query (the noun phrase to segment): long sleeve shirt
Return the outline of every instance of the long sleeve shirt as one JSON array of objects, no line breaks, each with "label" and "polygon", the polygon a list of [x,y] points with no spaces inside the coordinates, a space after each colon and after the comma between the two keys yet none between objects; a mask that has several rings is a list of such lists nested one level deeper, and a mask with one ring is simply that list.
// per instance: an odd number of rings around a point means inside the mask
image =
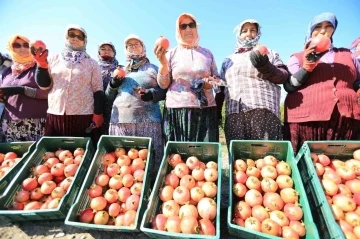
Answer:
[{"label": "long sleeve shirt", "polygon": [[79,63],[67,65],[62,58],[61,54],[57,54],[50,58],[49,59],[49,71],[52,81],[51,90],[48,97],[48,101],[49,107],[47,112],[56,115],[89,115],[94,113],[94,93],[98,91],[103,91],[103,85],[100,67],[99,67],[97,62],[91,58],[85,58]]},{"label": "long sleeve shirt", "polygon": [[224,59],[221,70],[221,78],[226,82],[229,87],[224,89],[226,105],[226,115],[234,113],[239,113],[240,110],[247,111],[255,109],[267,109],[280,118],[280,105],[281,89],[278,84],[281,84],[287,80],[289,74],[284,64],[277,53],[270,49],[268,54],[269,62],[277,68],[277,73],[271,75],[266,77],[257,70],[252,64],[250,60],[250,51],[243,53],[235,53]]},{"label": "long sleeve shirt", "polygon": [[[167,52],[166,56],[169,62],[169,74],[165,75],[158,74],[158,81],[160,86],[162,87],[161,82],[165,80],[171,80],[171,82],[166,95],[166,108],[199,108],[199,101],[196,94],[190,89],[193,80],[204,79],[211,76],[219,77],[216,64],[212,53],[207,49],[200,47],[194,49],[190,49],[178,46]],[[208,107],[216,106],[213,89],[203,89],[208,102]]]},{"label": "long sleeve shirt", "polygon": [[41,90],[38,86],[35,81],[35,76],[36,64],[35,66],[23,72],[19,75],[15,76],[11,74],[11,69],[10,67],[5,70],[2,75],[2,80],[1,87],[8,86],[23,86],[30,87],[36,90],[35,98],[30,97],[23,94],[14,95],[7,98],[5,104],[4,119],[11,120],[17,120],[27,118],[45,118],[48,105],[47,99],[49,90]]}]

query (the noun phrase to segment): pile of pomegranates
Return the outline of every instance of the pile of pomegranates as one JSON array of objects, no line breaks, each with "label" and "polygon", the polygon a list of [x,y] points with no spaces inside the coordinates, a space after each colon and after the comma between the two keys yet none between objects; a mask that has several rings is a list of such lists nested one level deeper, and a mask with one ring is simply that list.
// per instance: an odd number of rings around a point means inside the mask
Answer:
[{"label": "pile of pomegranates", "polygon": [[319,177],[322,186],[327,200],[332,210],[335,220],[340,226],[346,238],[360,238],[360,149],[353,152],[353,158],[348,160],[330,159],[326,154],[317,154],[312,152],[311,155],[316,172]]},{"label": "pile of pomegranates", "polygon": [[14,201],[9,208],[11,210],[25,210],[54,209],[58,208],[60,201],[66,194],[71,185],[85,152],[84,148],[76,148],[74,152],[63,149],[59,149],[55,152],[46,152],[43,156],[43,163],[33,167],[30,176],[21,182],[21,189],[14,195]]},{"label": "pile of pomegranates", "polygon": [[190,156],[184,162],[179,154],[172,154],[167,158],[168,162],[173,169],[170,173],[166,175],[164,183],[158,194],[159,198],[162,202],[161,209],[161,213],[156,215],[152,221],[152,228],[158,230],[178,233],[210,235],[216,235],[216,229],[214,225],[217,214],[217,204],[215,198],[217,194],[218,166],[216,162],[212,161],[205,163],[195,156]]},{"label": "pile of pomegranates", "polygon": [[79,221],[85,223],[92,223],[100,225],[127,226],[134,226],[136,223],[136,217],[142,197],[142,191],[146,165],[148,154],[148,149],[138,149],[132,148],[127,152],[125,148],[116,148],[114,152],[107,153],[102,156],[102,168],[99,173],[95,178],[94,182],[88,190],[88,195],[90,199],[88,207],[81,212],[79,216]]},{"label": "pile of pomegranates", "polygon": [[299,238],[304,236],[306,232],[305,226],[302,221],[303,215],[303,211],[299,203],[299,197],[298,192],[294,190],[293,183],[291,176],[292,171],[290,165],[284,161],[280,161],[273,156],[269,155],[255,161],[251,159],[234,159],[233,166],[234,171],[232,188],[234,197],[233,200],[233,223],[246,228],[252,230],[275,236],[286,238]]},{"label": "pile of pomegranates", "polygon": [[7,172],[15,166],[17,162],[18,162],[23,158],[18,157],[18,155],[14,152],[9,152],[5,153],[0,153],[0,181],[7,173]]}]

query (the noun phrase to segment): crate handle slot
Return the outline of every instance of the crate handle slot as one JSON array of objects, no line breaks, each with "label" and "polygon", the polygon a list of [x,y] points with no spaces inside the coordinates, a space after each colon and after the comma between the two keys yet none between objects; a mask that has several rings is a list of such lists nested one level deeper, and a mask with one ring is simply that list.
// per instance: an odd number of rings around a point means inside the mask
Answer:
[{"label": "crate handle slot", "polygon": [[344,148],[347,146],[345,145],[328,145],[328,148]]},{"label": "crate handle slot", "polygon": [[76,141],[73,139],[67,139],[65,140],[61,140],[65,143],[73,143]]},{"label": "crate handle slot", "polygon": [[136,141],[125,139],[121,140],[124,142],[128,142],[133,143]]},{"label": "crate handle slot", "polygon": [[251,144],[252,147],[267,147],[267,144]]},{"label": "crate handle slot", "polygon": [[189,145],[188,148],[201,148],[201,146],[191,145]]}]

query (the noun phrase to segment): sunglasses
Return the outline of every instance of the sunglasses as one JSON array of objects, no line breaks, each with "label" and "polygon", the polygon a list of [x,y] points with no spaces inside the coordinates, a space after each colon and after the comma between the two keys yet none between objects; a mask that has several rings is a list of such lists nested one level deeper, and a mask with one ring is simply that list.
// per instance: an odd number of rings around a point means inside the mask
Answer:
[{"label": "sunglasses", "polygon": [[193,22],[192,22],[188,24],[181,24],[180,27],[181,30],[185,30],[187,27],[192,28],[190,29],[196,28],[196,24]]},{"label": "sunglasses", "polygon": [[68,35],[70,38],[75,38],[75,36],[78,40],[83,41],[84,41],[85,37],[84,36],[75,34],[71,32],[69,32]]},{"label": "sunglasses", "polygon": [[14,43],[13,42],[12,47],[16,49],[20,49],[22,47],[28,49],[29,49],[29,43],[24,43],[22,44],[18,43]]}]

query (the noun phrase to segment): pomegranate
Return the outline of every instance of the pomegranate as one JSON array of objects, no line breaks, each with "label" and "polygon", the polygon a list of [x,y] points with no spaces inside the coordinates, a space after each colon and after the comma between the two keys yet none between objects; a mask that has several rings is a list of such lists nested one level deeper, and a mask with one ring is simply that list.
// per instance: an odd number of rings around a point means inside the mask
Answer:
[{"label": "pomegranate", "polygon": [[311,44],[312,45],[316,46],[315,51],[318,52],[323,52],[328,50],[331,44],[330,38],[327,37],[321,34],[319,34],[314,38],[312,39]]},{"label": "pomegranate", "polygon": [[104,211],[97,211],[95,215],[93,220],[94,224],[102,225],[106,225],[107,224],[109,219],[109,215],[108,212]]},{"label": "pomegranate", "polygon": [[214,235],[216,234],[216,230],[215,227],[212,222],[208,219],[202,219],[198,221],[199,225],[199,228],[200,234],[205,235]]},{"label": "pomegranate", "polygon": [[167,216],[166,218],[163,214],[158,214],[153,218],[152,223],[152,228],[157,230],[164,231],[166,230],[165,225],[167,220]]},{"label": "pomegranate", "polygon": [[125,78],[126,74],[125,70],[119,67],[118,67],[114,70],[113,75],[113,76],[117,76],[115,77],[122,79],[120,78]]},{"label": "pomegranate", "polygon": [[165,50],[167,50],[169,48],[170,44],[169,40],[166,38],[162,36],[160,36],[155,42],[155,46],[163,48]]},{"label": "pomegranate", "polygon": [[269,53],[268,48],[266,46],[260,45],[256,47],[257,48],[255,49],[259,51],[261,55],[265,55]]},{"label": "pomegranate", "polygon": [[193,216],[184,216],[181,221],[180,224],[180,228],[182,233],[189,234],[198,234],[199,232],[198,226],[198,222],[196,218]]}]

